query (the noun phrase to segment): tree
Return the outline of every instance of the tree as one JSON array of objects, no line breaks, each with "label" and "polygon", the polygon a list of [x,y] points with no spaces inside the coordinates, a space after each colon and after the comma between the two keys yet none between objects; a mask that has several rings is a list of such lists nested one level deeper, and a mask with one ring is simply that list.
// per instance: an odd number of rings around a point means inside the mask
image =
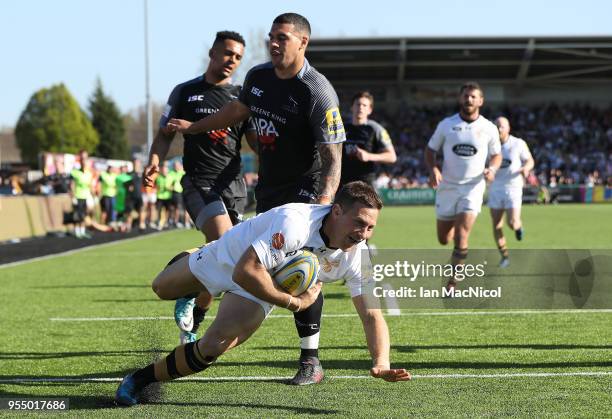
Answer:
[{"label": "tree", "polygon": [[[141,105],[128,111],[124,116],[124,123],[127,131],[128,143],[132,151],[136,153],[142,153],[148,156],[147,143],[147,117],[145,105]],[[159,122],[163,111],[165,107],[163,103],[152,102],[152,119],[153,135],[155,135],[159,128]],[[168,156],[182,155],[182,144],[181,135],[177,134],[171,146]]]},{"label": "tree", "polygon": [[15,133],[22,160],[30,165],[37,166],[39,153],[47,151],[53,152],[72,153],[76,154],[79,150],[84,149],[91,153],[99,143],[99,138],[87,116],[70,93],[63,83],[52,87],[40,89],[33,94],[21,115],[16,126]]},{"label": "tree", "polygon": [[98,78],[95,89],[89,101],[89,110],[91,115],[92,123],[99,136],[100,140],[95,151],[95,155],[101,157],[117,159],[129,159],[128,146],[125,127],[121,113],[113,100],[104,93],[100,79]]}]

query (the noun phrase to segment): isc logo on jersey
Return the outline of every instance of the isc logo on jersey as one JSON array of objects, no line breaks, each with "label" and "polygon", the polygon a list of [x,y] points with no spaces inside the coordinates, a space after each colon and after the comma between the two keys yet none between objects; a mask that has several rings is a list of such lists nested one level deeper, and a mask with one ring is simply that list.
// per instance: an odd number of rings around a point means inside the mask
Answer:
[{"label": "isc logo on jersey", "polygon": [[203,101],[204,99],[204,95],[191,95],[193,96],[189,96],[187,101],[189,102],[198,101]]},{"label": "isc logo on jersey", "polygon": [[344,131],[343,121],[342,120],[339,109],[337,108],[332,108],[326,111],[326,122],[328,134],[332,135],[337,134],[343,133]]}]

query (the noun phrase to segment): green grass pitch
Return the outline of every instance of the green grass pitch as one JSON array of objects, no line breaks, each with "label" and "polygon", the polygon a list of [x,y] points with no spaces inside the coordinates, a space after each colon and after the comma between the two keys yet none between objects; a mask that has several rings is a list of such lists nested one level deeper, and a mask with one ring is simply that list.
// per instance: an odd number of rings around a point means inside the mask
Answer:
[{"label": "green grass pitch", "polygon": [[[297,388],[285,385],[276,378],[294,375],[298,353],[298,340],[289,311],[278,308],[249,342],[220,358],[217,364],[192,380],[166,384],[156,389],[157,401],[122,410],[111,403],[119,378],[173,349],[179,336],[173,321],[164,318],[172,315],[173,303],[158,301],[149,286],[154,276],[178,251],[201,244],[200,234],[194,231],[176,231],[90,249],[67,255],[0,269],[1,304],[0,309],[0,397],[69,397],[71,417],[141,416],[146,417],[319,417],[325,415],[340,417],[475,416],[612,417],[612,312],[570,312],[441,316],[410,312],[387,317],[392,339],[392,366],[407,367],[416,377],[411,382],[391,384],[367,377],[370,362],[360,321],[354,316],[332,316],[355,313],[344,286],[333,284],[324,286],[325,302],[320,355],[328,378],[320,385]],[[563,205],[524,207],[525,241],[518,243],[506,229],[510,248],[612,248],[612,205]],[[390,207],[384,209],[373,241],[380,248],[437,248],[433,207]],[[472,248],[494,248],[487,208],[478,219],[471,240]],[[108,318],[100,321],[57,321],[58,318]],[[126,317],[149,318],[145,320],[109,320]]]}]

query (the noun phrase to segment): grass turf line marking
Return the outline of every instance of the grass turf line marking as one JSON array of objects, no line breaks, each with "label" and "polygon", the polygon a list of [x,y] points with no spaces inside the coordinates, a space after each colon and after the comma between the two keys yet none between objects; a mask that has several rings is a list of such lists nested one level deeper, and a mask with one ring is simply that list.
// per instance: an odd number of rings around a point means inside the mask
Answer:
[{"label": "grass turf line marking", "polygon": [[[412,375],[412,379],[467,379],[476,378],[480,379],[489,378],[535,378],[566,377],[583,376],[587,377],[600,376],[612,376],[612,371],[589,371],[583,372],[579,371],[577,372],[570,372],[552,373],[548,372],[536,373],[517,373],[495,374],[448,374]],[[0,379],[0,383],[4,384],[17,383],[49,383],[51,382],[60,383],[64,382],[68,383],[107,382],[121,382],[123,378],[119,377],[115,378],[109,377],[91,377],[87,378],[75,377],[22,378],[16,377],[14,378]],[[293,377],[267,376],[227,376],[225,377],[188,377],[180,378],[173,381],[194,382],[237,381],[286,381]],[[372,377],[368,375],[340,375],[336,376],[327,376],[328,379],[371,379]]]},{"label": "grass turf line marking", "polygon": [[[467,311],[455,312],[451,311],[429,312],[401,312],[398,314],[393,314],[393,316],[435,316],[490,315],[515,315],[538,314],[575,314],[598,313],[612,313],[612,309],[569,309],[567,310],[521,310],[499,311]],[[50,321],[76,322],[85,321],[141,321],[174,320],[174,317],[168,316],[159,316],[155,317],[57,317],[49,318]],[[336,314],[323,314],[322,317],[332,318],[349,317],[357,317],[357,313],[338,313]],[[293,315],[271,315],[267,318],[293,318]],[[215,316],[206,316],[205,319],[214,319]]]},{"label": "grass turf line marking", "polygon": [[68,256],[86,250],[105,247],[112,245],[134,241],[156,236],[157,235],[172,232],[170,231],[155,232],[135,237],[123,239],[120,239],[104,243],[90,245],[62,252],[22,260],[3,264],[0,264],[0,269],[8,268],[22,265],[34,262],[43,261],[57,257]]}]

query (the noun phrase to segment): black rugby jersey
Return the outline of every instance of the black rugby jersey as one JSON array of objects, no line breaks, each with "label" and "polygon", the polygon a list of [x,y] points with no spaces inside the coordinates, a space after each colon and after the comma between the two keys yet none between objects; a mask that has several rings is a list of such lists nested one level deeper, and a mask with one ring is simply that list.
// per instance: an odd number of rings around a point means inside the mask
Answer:
[{"label": "black rugby jersey", "polygon": [[371,153],[379,153],[385,150],[391,146],[391,140],[388,133],[381,125],[374,121],[368,120],[366,124],[356,125],[349,123],[345,125],[346,135],[347,139],[343,146],[341,184],[357,180],[361,180],[370,183],[374,180],[376,167],[376,162],[363,162],[357,159],[356,154],[357,147]]},{"label": "black rugby jersey", "polygon": [[[210,180],[218,179],[231,180],[239,177],[241,168],[240,147],[245,124],[205,133],[191,134],[185,134],[183,163],[186,174],[193,180],[203,179]],[[175,86],[171,94],[160,120],[160,127],[165,127],[169,119],[174,118],[182,119],[194,122],[218,111],[227,103],[237,98],[240,91],[240,86],[228,84],[220,85],[213,85],[206,82],[204,75]]]},{"label": "black rugby jersey", "polygon": [[290,79],[281,79],[276,76],[272,63],[268,63],[253,67],[247,75],[239,100],[250,109],[252,122],[258,136],[259,172],[258,190],[268,187],[291,186],[310,178],[316,184],[320,175],[321,163],[317,147],[318,143],[338,143],[346,140],[336,92],[326,78],[312,67],[306,59],[303,67],[297,75]]}]

